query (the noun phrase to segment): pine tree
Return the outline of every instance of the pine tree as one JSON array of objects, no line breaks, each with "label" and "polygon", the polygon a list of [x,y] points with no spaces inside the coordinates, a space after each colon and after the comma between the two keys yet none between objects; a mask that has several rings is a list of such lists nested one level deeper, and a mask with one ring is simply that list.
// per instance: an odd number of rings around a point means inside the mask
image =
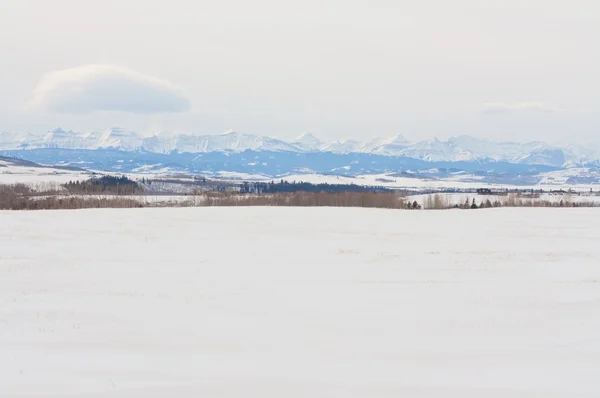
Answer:
[{"label": "pine tree", "polygon": [[471,206],[471,209],[477,209],[478,207],[476,203],[475,202],[475,198],[473,198]]}]

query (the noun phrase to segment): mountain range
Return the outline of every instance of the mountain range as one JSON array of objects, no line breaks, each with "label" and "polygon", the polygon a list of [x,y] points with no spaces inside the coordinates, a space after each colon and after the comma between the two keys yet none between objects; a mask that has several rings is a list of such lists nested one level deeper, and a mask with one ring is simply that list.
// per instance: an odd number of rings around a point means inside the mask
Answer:
[{"label": "mountain range", "polygon": [[446,140],[435,139],[412,142],[400,135],[387,138],[374,138],[364,141],[348,140],[344,141],[322,140],[309,133],[289,141],[261,136],[232,132],[216,135],[197,135],[187,134],[146,136],[118,128],[113,128],[98,132],[77,132],[57,128],[44,134],[0,133],[0,156],[29,161],[48,166],[64,166],[121,173],[167,174],[176,173],[203,175],[236,175],[246,179],[252,176],[274,178],[312,174],[354,177],[369,175],[383,175],[387,178],[407,178],[411,180],[448,181],[450,186],[455,182],[519,186],[572,184],[595,186],[600,183],[600,154],[592,148],[572,145],[553,145],[538,141],[525,143],[497,142],[466,136],[453,137]]},{"label": "mountain range", "polygon": [[412,142],[400,135],[387,138],[375,138],[365,141],[348,140],[342,141],[322,140],[307,132],[291,142],[268,137],[232,132],[215,135],[198,135],[186,134],[145,136],[119,128],[113,128],[98,132],[78,132],[56,128],[43,134],[0,132],[0,150],[5,151],[46,149],[140,151],[160,154],[185,153],[240,153],[246,151],[262,152],[319,153],[329,153],[341,155],[362,154],[412,158],[430,162],[504,162],[527,165],[539,165],[566,168],[594,165],[600,164],[600,152],[594,149],[575,145],[558,146],[536,141],[523,143],[511,142],[496,142],[463,135],[443,140],[434,139]]}]

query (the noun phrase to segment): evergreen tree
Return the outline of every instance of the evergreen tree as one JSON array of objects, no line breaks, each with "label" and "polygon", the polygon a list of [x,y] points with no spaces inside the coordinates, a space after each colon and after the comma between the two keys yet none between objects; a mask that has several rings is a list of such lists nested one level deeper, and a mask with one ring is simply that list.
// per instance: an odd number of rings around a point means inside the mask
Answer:
[{"label": "evergreen tree", "polygon": [[477,209],[478,207],[476,203],[475,202],[475,198],[473,198],[471,206],[471,209]]}]

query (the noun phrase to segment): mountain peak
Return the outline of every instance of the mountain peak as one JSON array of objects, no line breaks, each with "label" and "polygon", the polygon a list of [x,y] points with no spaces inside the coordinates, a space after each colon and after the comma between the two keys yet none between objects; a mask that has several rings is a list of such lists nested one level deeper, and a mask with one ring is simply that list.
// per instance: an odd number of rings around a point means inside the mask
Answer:
[{"label": "mountain peak", "polygon": [[309,132],[304,132],[296,139],[297,141],[305,139],[319,139],[311,133]]},{"label": "mountain peak", "polygon": [[296,139],[291,144],[296,144],[300,149],[312,151],[314,150],[318,150],[320,145],[322,144],[322,141],[315,136],[311,132],[306,132],[302,134]]},{"label": "mountain peak", "polygon": [[409,143],[409,139],[408,141],[402,134],[398,134],[390,138],[388,142],[391,144],[405,144]]},{"label": "mountain peak", "polygon": [[229,129],[219,135],[225,136],[230,135],[237,135],[239,134],[232,129]]},{"label": "mountain peak", "polygon": [[108,132],[113,133],[124,133],[125,131],[125,129],[117,126],[112,127],[105,130]]},{"label": "mountain peak", "polygon": [[48,135],[60,135],[73,134],[74,132],[70,130],[66,130],[60,127],[59,127],[52,129],[47,132]]},{"label": "mountain peak", "polygon": [[71,135],[75,135],[76,134],[72,131],[68,131],[59,127],[48,131],[45,136],[45,139],[50,139],[60,137],[67,137]]},{"label": "mountain peak", "polygon": [[322,141],[321,140],[309,132],[305,132],[298,137],[296,139],[294,142],[303,143],[319,143]]}]

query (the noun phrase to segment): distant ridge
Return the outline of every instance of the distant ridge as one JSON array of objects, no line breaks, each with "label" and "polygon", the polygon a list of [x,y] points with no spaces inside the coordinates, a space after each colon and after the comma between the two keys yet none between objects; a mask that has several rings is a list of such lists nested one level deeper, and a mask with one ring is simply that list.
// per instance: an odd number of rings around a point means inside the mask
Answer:
[{"label": "distant ridge", "polygon": [[135,132],[115,127],[103,131],[95,132],[77,132],[60,128],[53,129],[44,134],[0,132],[0,150],[66,149],[77,150],[90,150],[113,149],[124,151],[143,151],[162,154],[176,153],[239,153],[243,151],[309,153],[321,152],[339,154],[372,154],[386,156],[407,157],[432,162],[504,162],[568,168],[600,163],[600,153],[593,149],[576,145],[558,146],[538,141],[524,143],[491,141],[463,135],[444,140],[434,139],[412,142],[400,134],[387,138],[376,137],[365,141],[345,140],[341,141],[321,140],[308,132],[291,141],[230,131],[215,135],[199,135],[187,134],[143,136]]}]

